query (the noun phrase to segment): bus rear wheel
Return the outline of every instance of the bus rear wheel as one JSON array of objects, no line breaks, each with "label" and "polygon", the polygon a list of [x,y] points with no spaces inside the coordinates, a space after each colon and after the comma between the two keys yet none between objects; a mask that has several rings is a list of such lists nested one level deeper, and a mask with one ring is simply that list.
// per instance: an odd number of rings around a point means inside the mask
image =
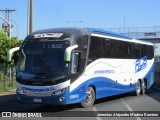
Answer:
[{"label": "bus rear wheel", "polygon": [[136,92],[136,96],[139,96],[141,92],[141,85],[139,80],[137,81]]},{"label": "bus rear wheel", "polygon": [[145,81],[142,85],[142,95],[145,95],[147,87],[146,84],[146,83]]},{"label": "bus rear wheel", "polygon": [[81,103],[82,106],[85,107],[92,107],[95,101],[95,92],[93,88],[91,87],[89,87],[86,93],[86,101]]}]

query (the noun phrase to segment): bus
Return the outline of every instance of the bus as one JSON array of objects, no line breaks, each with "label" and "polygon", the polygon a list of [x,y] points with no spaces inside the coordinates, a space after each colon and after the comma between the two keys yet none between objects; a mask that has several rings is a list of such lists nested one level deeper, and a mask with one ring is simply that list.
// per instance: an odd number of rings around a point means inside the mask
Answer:
[{"label": "bus", "polygon": [[141,94],[145,94],[146,90],[150,88],[154,81],[154,48],[153,44],[145,41],[134,39],[125,35],[104,30],[97,29],[91,28],[55,28],[53,29],[39,30],[28,35],[23,42],[20,48],[19,53],[19,58],[17,70],[16,81],[16,85],[17,89],[16,92],[18,101],[22,103],[35,103],[59,105],[64,105],[76,103],[80,103],[84,107],[92,107],[96,99],[102,98],[106,97],[125,93],[134,92],[138,96]]}]

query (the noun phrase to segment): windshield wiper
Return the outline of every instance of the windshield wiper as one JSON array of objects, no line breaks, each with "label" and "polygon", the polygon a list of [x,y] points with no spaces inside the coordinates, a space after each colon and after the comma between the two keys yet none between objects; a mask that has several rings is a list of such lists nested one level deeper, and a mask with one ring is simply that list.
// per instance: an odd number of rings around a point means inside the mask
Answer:
[{"label": "windshield wiper", "polygon": [[50,80],[55,81],[66,78],[68,76],[61,76],[59,77],[57,77]]}]

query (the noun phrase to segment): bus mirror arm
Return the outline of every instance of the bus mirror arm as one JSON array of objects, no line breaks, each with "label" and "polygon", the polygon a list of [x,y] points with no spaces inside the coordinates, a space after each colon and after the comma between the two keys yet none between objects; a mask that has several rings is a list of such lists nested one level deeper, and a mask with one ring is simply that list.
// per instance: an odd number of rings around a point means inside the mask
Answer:
[{"label": "bus mirror arm", "polygon": [[11,60],[13,53],[19,50],[20,48],[21,47],[17,47],[10,49],[7,53],[7,62],[11,62]]},{"label": "bus mirror arm", "polygon": [[71,55],[72,51],[73,50],[79,47],[77,46],[79,45],[72,45],[74,46],[69,46],[71,47],[66,48],[64,56],[64,60],[66,64],[67,61],[69,63],[71,59]]}]

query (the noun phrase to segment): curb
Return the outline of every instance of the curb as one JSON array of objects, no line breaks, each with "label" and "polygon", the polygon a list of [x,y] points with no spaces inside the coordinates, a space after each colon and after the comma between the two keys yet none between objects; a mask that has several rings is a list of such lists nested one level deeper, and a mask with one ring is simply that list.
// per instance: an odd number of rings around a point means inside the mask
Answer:
[{"label": "curb", "polygon": [[16,94],[16,89],[12,89],[14,90],[10,90],[5,92],[0,93],[0,96],[9,95]]}]

